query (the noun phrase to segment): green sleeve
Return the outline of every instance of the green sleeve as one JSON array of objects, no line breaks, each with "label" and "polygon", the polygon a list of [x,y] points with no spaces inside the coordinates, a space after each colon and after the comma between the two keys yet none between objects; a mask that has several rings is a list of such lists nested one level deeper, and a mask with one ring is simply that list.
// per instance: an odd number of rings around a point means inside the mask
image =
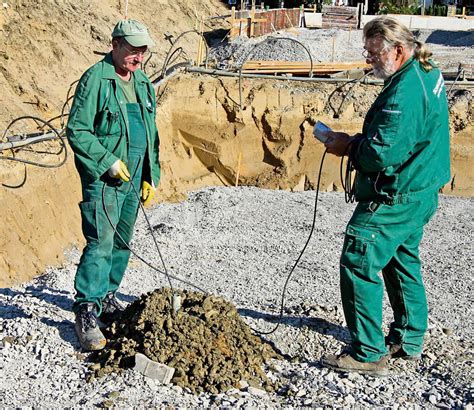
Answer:
[{"label": "green sleeve", "polygon": [[85,173],[84,177],[92,180],[96,180],[106,172],[118,158],[108,151],[99,141],[94,132],[94,123],[95,117],[99,109],[98,105],[101,81],[99,77],[94,74],[93,68],[85,73],[78,84],[69,117],[66,132],[70,145],[74,153],[81,172]]},{"label": "green sleeve", "polygon": [[364,138],[355,146],[351,155],[360,171],[368,173],[380,172],[389,168],[397,169],[400,165],[405,163],[413,154],[413,150],[417,143],[418,136],[422,135],[422,112],[424,104],[423,100],[417,97],[416,91],[410,96],[398,89],[394,89],[374,114],[372,119],[364,131]]}]

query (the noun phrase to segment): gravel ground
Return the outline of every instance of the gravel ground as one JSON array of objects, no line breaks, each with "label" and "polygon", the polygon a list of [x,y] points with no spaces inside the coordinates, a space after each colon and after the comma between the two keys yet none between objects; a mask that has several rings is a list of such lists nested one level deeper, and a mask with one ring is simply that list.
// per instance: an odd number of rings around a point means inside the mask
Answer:
[{"label": "gravel ground", "polygon": [[[286,360],[272,362],[265,370],[269,378],[281,382],[282,388],[274,395],[245,385],[221,395],[202,394],[197,397],[177,386],[162,385],[131,370],[97,379],[88,379],[87,354],[81,353],[74,332],[72,306],[74,270],[81,253],[77,250],[68,251],[68,263],[63,267],[51,269],[36,280],[18,287],[0,289],[0,406],[76,407],[81,406],[224,406],[381,406],[400,407],[427,406],[472,408],[474,397],[473,340],[472,209],[472,199],[440,197],[440,210],[427,228],[421,251],[430,310],[430,323],[424,356],[420,362],[391,361],[391,375],[383,379],[353,374],[338,374],[321,367],[318,362],[322,352],[338,352],[348,339],[339,298],[338,283],[338,260],[345,224],[354,205],[346,205],[341,193],[321,193],[316,230],[288,288],[284,321],[277,331],[266,337],[287,356]],[[314,192],[293,193],[252,188],[209,188],[191,194],[188,200],[179,204],[162,204],[150,210],[149,215],[170,272],[235,303],[244,319],[255,328],[267,330],[274,326],[284,279],[302,247],[310,230],[314,203]],[[118,297],[129,303],[143,293],[168,284],[163,277],[133,257]],[[158,265],[159,259],[141,216],[133,244],[137,252]],[[385,305],[385,322],[390,322],[390,311]]]},{"label": "gravel ground", "polygon": [[[210,59],[238,67],[244,59],[252,60],[305,61],[309,60],[308,50],[314,62],[329,62],[334,56],[334,61],[363,61],[362,53],[363,49],[362,30],[347,31],[335,29],[328,29],[314,30],[301,28],[288,31],[282,31],[261,37],[249,39],[245,37],[238,37],[230,43],[218,43],[211,50]],[[433,53],[433,57],[440,65],[443,70],[455,71],[460,63],[471,63],[474,59],[474,32],[461,31],[457,32],[437,30],[417,30],[413,32],[420,41],[424,42]],[[276,40],[264,40],[271,36]],[[333,56],[333,41],[335,46]],[[296,40],[304,45],[299,44],[294,41]],[[283,37],[290,38],[291,40],[281,38]]]}]

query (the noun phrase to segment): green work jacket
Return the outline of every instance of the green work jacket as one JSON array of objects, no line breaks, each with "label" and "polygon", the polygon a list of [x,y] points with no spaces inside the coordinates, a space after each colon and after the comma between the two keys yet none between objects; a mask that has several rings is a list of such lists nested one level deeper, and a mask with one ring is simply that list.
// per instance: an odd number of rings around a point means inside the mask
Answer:
[{"label": "green work jacket", "polygon": [[412,57],[394,74],[385,81],[383,89],[369,110],[365,119],[361,137],[356,139],[351,148],[349,155],[357,171],[355,188],[357,201],[372,201],[390,204],[403,203],[419,200],[423,195],[437,190],[450,180],[449,126],[448,107],[444,82],[441,72],[435,67],[429,71],[424,70],[418,61]]},{"label": "green work jacket", "polygon": [[[71,147],[75,155],[75,163],[81,178],[87,182],[92,182],[100,178],[119,158],[127,165],[130,134],[126,104],[114,67],[111,52],[103,60],[95,64],[85,72],[78,83],[66,130],[67,136]],[[147,136],[147,150],[142,179],[157,186],[160,178],[159,153],[159,138],[156,123],[156,101],[154,88],[147,77],[141,70],[136,70],[133,76],[137,98],[144,122]]]}]

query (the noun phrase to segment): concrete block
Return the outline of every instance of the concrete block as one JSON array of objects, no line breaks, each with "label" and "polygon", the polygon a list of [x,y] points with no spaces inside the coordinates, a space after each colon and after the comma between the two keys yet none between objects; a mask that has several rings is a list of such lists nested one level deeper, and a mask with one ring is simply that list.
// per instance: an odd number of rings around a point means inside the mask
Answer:
[{"label": "concrete block", "polygon": [[322,28],[322,13],[318,13],[306,12],[304,13],[305,27],[310,28]]},{"label": "concrete block", "polygon": [[145,376],[153,379],[157,380],[163,384],[168,384],[171,380],[175,371],[175,369],[158,362],[152,360],[140,353],[136,353],[135,358],[135,365],[134,370],[139,372]]}]

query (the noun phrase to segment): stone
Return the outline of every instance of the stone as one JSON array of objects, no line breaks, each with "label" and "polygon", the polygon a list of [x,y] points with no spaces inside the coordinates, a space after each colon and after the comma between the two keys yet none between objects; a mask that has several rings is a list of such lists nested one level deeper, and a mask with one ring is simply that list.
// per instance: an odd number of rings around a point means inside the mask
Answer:
[{"label": "stone", "polygon": [[140,353],[136,353],[135,358],[135,363],[134,370],[142,374],[147,377],[158,380],[161,384],[168,384],[171,380],[175,371],[175,369],[166,365],[152,360]]},{"label": "stone", "polygon": [[437,356],[431,352],[426,352],[425,355],[427,357],[431,360],[434,361],[437,359]]},{"label": "stone", "polygon": [[267,392],[261,389],[259,389],[255,387],[249,386],[247,390],[251,395],[259,397],[266,397],[268,396]]},{"label": "stone", "polygon": [[297,397],[302,397],[306,395],[307,393],[308,392],[304,389],[301,389],[297,391],[296,396]]},{"label": "stone", "polygon": [[245,380],[240,380],[239,383],[239,388],[242,390],[244,390],[248,388],[249,387],[249,383]]},{"label": "stone", "polygon": [[354,405],[356,403],[356,399],[351,395],[347,395],[344,399],[344,402],[348,405]]}]

